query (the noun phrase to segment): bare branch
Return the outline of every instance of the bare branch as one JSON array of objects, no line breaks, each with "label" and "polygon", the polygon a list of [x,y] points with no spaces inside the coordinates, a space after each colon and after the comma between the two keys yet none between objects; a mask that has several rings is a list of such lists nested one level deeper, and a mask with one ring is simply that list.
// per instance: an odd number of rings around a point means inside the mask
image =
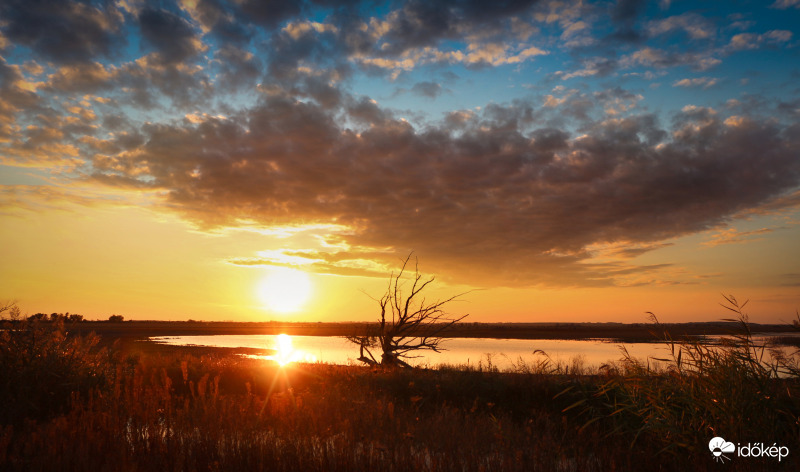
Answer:
[{"label": "bare branch", "polygon": [[[434,282],[435,276],[425,279],[419,271],[419,260],[415,258],[415,270],[412,279],[410,290],[404,294],[402,279],[406,273],[413,252],[403,260],[399,272],[391,274],[386,292],[380,299],[371,298],[379,302],[381,309],[380,320],[377,334],[371,337],[363,336],[348,336],[347,339],[360,347],[360,360],[370,365],[377,364],[376,359],[369,349],[379,347],[382,352],[380,365],[410,367],[404,359],[411,359],[421,357],[420,351],[427,350],[439,352],[445,349],[440,346],[448,329],[468,316],[466,315],[456,316],[450,315],[444,310],[444,306],[469,292],[460,293],[446,299],[430,302],[421,293]],[[387,320],[387,305],[391,311],[391,320]]]}]

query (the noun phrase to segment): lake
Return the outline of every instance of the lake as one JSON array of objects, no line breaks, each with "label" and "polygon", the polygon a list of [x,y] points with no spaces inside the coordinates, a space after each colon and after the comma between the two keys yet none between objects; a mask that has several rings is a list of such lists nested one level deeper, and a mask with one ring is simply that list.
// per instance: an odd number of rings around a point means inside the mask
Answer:
[{"label": "lake", "polygon": [[[444,340],[441,345],[445,350],[440,353],[421,351],[422,358],[412,359],[409,363],[416,366],[463,365],[486,368],[495,367],[501,370],[510,370],[521,363],[534,364],[544,359],[543,355],[533,351],[545,351],[552,361],[567,364],[577,363],[588,368],[596,368],[611,361],[619,361],[622,356],[620,347],[624,346],[632,356],[640,359],[669,357],[669,351],[665,343],[622,343],[604,339],[580,340],[530,340],[475,338],[452,338]],[[269,335],[219,335],[195,336],[174,336],[150,337],[152,341],[166,344],[240,348],[274,349],[277,353],[272,356],[259,356],[284,364],[290,362],[323,362],[335,364],[358,364],[359,347],[340,337]],[[759,342],[764,340],[765,336],[753,337]]]}]

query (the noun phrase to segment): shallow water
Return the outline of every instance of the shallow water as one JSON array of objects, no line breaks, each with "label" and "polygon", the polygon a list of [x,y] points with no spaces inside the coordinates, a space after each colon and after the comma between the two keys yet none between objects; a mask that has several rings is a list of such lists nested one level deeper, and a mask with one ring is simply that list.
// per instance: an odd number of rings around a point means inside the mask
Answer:
[{"label": "shallow water", "polygon": [[[495,367],[501,370],[513,369],[521,364],[533,365],[545,359],[543,352],[554,362],[585,367],[593,370],[606,363],[618,361],[622,358],[621,347],[624,346],[631,355],[646,362],[649,357],[651,366],[659,363],[651,358],[667,358],[671,355],[665,343],[622,343],[604,339],[580,340],[530,340],[475,338],[453,338],[443,341],[442,346],[445,350],[440,353],[428,351],[421,352],[422,357],[409,361],[412,365],[433,367],[439,365],[467,365],[484,368]],[[273,356],[261,356],[281,363],[294,362],[322,362],[336,364],[358,364],[359,348],[341,337],[268,335],[213,335],[200,336],[152,337],[152,341],[175,345],[193,345],[218,347],[274,349],[278,352]]]}]

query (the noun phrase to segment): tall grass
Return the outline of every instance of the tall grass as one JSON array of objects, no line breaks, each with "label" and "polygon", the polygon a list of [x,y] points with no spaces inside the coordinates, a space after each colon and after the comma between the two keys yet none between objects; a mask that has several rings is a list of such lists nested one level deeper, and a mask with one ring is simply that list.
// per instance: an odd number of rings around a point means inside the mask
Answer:
[{"label": "tall grass", "polygon": [[253,360],[181,357],[143,357],[130,373],[122,370],[108,390],[95,392],[76,403],[65,415],[0,431],[0,469],[5,470],[269,470],[302,471],[333,470],[604,470],[619,460],[611,454],[597,455],[593,450],[601,439],[596,430],[579,434],[574,426],[563,420],[559,406],[549,402],[556,390],[547,380],[515,375],[449,371],[407,372],[373,371],[366,368],[322,365],[294,366],[288,369],[263,364]]},{"label": "tall grass", "polygon": [[585,424],[602,423],[610,430],[609,434],[630,438],[632,448],[641,440],[660,444],[658,451],[678,455],[688,455],[700,451],[707,452],[708,441],[714,437],[732,438],[741,443],[753,442],[794,446],[795,454],[800,454],[800,379],[796,366],[796,353],[788,355],[765,342],[757,342],[753,337],[744,308],[733,296],[727,296],[723,306],[737,316],[725,320],[736,323],[737,328],[718,345],[709,345],[696,340],[674,340],[651,313],[656,330],[660,328],[662,339],[669,352],[668,357],[653,359],[663,364],[658,369],[632,356],[623,348],[621,364],[606,367],[606,381],[596,384],[582,385],[582,390],[577,394],[569,388],[560,393],[577,399],[567,410],[580,410],[588,420]]}]

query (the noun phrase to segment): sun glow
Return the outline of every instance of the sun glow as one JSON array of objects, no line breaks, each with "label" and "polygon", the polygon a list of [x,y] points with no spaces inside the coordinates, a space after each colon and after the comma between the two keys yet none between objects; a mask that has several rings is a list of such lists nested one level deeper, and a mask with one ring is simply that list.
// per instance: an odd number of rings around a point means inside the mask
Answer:
[{"label": "sun glow", "polygon": [[293,269],[283,268],[274,268],[269,275],[260,282],[257,289],[260,300],[270,309],[282,313],[288,313],[298,311],[308,300],[311,294],[312,284],[307,273]]},{"label": "sun glow", "polygon": [[275,356],[276,361],[281,365],[285,365],[292,361],[292,357],[293,351],[291,337],[285,334],[281,334],[277,337],[276,350],[277,352]]},{"label": "sun glow", "polygon": [[290,363],[295,362],[316,362],[316,357],[312,355],[296,349],[293,347],[291,335],[281,334],[276,337],[274,349],[275,348],[276,353],[274,355],[269,357],[280,365],[285,366]]}]

